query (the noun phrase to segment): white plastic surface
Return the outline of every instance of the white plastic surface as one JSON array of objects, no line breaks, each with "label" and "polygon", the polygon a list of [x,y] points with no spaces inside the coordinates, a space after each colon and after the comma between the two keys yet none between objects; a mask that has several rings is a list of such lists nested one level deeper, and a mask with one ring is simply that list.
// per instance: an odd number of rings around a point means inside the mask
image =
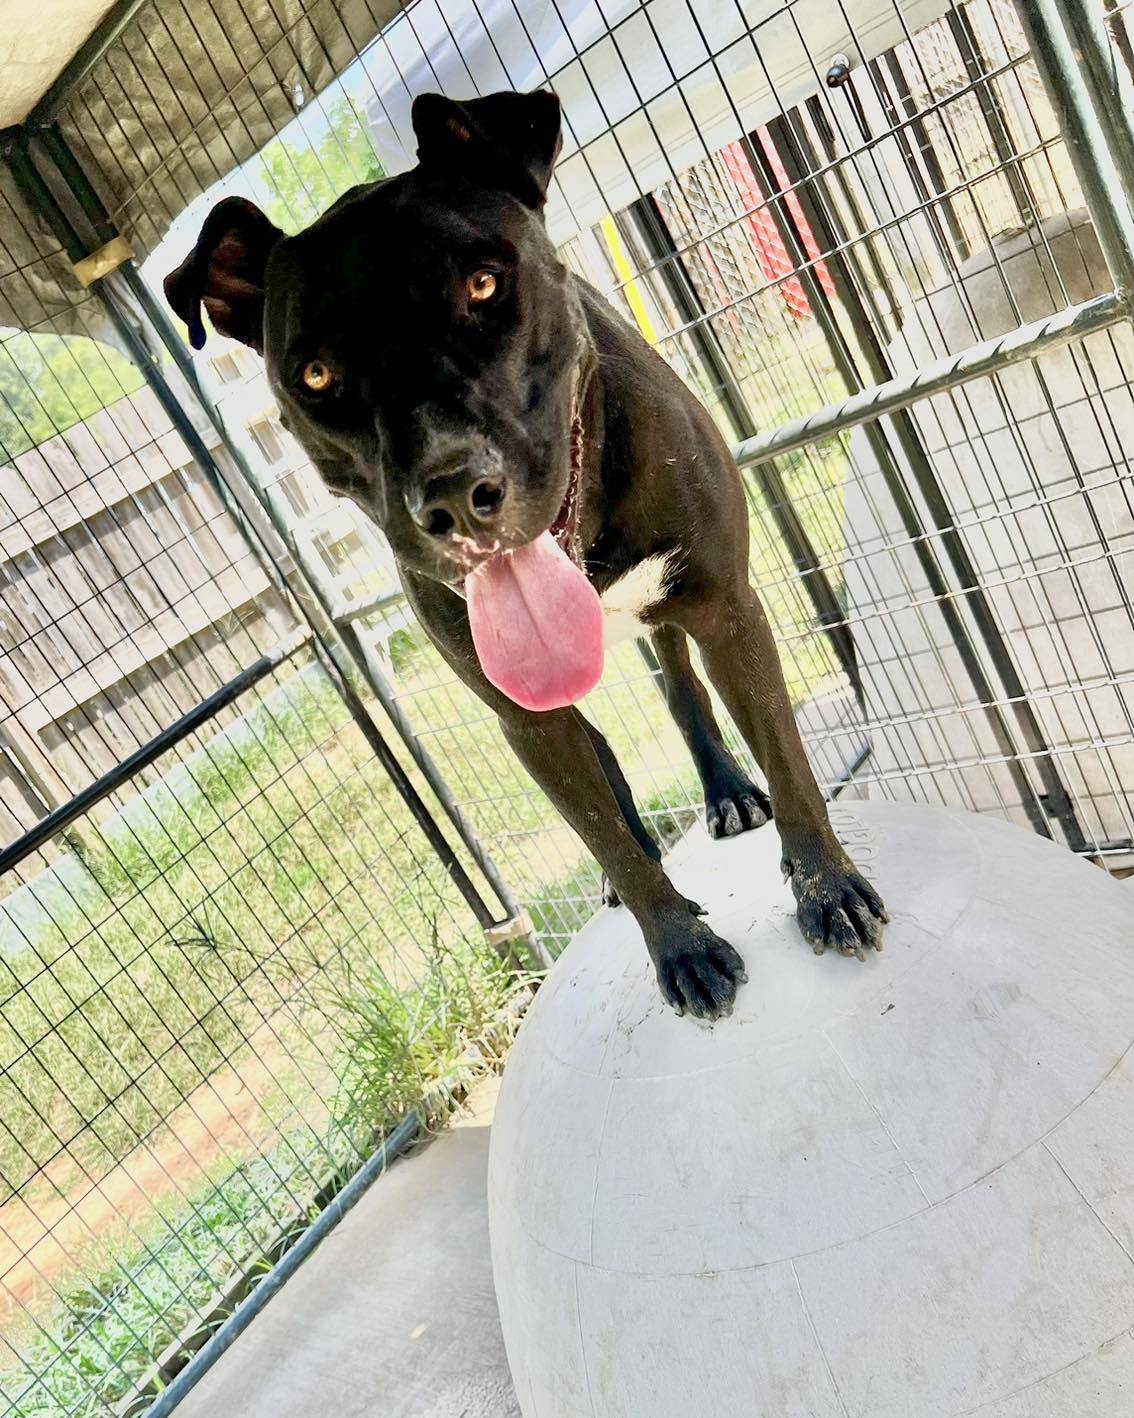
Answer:
[{"label": "white plastic surface", "polygon": [[812,952],[797,932],[789,888],[780,884],[774,827],[721,843],[691,842],[669,862],[677,885],[710,909],[710,923],[745,954],[750,977],[732,1017],[709,1029],[664,1007],[636,925],[626,910],[605,911],[576,938],[539,994],[507,1066],[494,1127],[489,1184],[495,1279],[508,1354],[525,1418],[1113,1418],[1134,1414],[1134,1076],[1134,920],[1128,892],[1096,868],[1019,827],[941,809],[877,802],[839,805],[832,816],[851,853],[882,891],[892,914],[884,953],[864,963]]}]

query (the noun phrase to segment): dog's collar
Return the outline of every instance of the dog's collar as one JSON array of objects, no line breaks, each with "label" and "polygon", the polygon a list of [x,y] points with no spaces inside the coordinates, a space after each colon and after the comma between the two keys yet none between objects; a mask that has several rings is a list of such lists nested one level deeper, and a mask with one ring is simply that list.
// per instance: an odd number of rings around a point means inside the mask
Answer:
[{"label": "dog's collar", "polygon": [[571,414],[569,438],[569,474],[567,488],[561,508],[549,530],[569,558],[581,568],[584,563],[579,536],[580,491],[585,439],[579,391],[579,376],[577,371],[572,385]]}]

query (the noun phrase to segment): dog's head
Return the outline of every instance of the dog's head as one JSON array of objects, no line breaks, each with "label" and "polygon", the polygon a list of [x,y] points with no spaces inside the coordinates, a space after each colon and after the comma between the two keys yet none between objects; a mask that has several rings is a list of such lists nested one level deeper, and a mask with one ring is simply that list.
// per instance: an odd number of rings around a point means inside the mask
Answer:
[{"label": "dog's head", "polygon": [[561,142],[559,103],[551,93],[503,93],[458,104],[437,94],[420,97],[412,109],[420,163],[408,174],[349,192],[306,231],[287,238],[254,206],[240,198],[226,199],[209,214],[192,255],[164,282],[168,300],[188,325],[193,346],[203,345],[202,304],[217,330],[261,351],[287,427],[295,434],[332,490],[352,497],[384,530],[401,562],[441,581],[456,582],[491,553],[524,545],[556,523],[568,498],[573,388],[588,339],[578,297],[545,232],[541,209]]}]

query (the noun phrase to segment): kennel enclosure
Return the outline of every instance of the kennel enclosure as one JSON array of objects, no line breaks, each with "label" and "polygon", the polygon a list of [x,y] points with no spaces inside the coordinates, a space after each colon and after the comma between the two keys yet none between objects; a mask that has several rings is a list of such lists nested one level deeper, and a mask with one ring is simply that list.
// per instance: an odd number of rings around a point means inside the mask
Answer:
[{"label": "kennel enclosure", "polygon": [[[329,497],[282,427],[256,358],[215,337],[193,358],[157,293],[215,200],[239,191],[295,231],[343,191],[412,163],[411,96],[551,84],[563,99],[566,142],[547,217],[567,263],[601,290],[703,397],[737,451],[752,519],[752,577],[768,605],[811,760],[827,792],[967,807],[1017,821],[1116,872],[1134,866],[1134,667],[1131,311],[1134,234],[1129,12],[1091,0],[729,0],[343,0],[131,0],[43,37],[42,17],[5,2],[0,181],[0,864],[0,1221],[5,1239],[0,1392],[10,1414],[142,1413],[338,1188],[419,1107],[433,1115],[506,1045],[528,974],[557,952],[596,909],[599,875],[416,629],[382,540],[354,509]],[[668,844],[696,822],[697,787],[645,645],[620,647],[588,707],[620,755],[649,823]]]}]

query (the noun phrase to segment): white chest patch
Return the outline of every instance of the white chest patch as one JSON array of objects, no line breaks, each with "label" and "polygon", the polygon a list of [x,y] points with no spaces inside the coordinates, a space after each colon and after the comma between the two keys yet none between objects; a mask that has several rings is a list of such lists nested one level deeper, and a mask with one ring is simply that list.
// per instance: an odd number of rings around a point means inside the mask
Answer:
[{"label": "white chest patch", "polygon": [[621,641],[648,632],[642,621],[644,614],[665,600],[674,571],[677,553],[671,552],[647,558],[637,564],[603,592],[601,599],[604,615],[604,641],[608,648]]}]

